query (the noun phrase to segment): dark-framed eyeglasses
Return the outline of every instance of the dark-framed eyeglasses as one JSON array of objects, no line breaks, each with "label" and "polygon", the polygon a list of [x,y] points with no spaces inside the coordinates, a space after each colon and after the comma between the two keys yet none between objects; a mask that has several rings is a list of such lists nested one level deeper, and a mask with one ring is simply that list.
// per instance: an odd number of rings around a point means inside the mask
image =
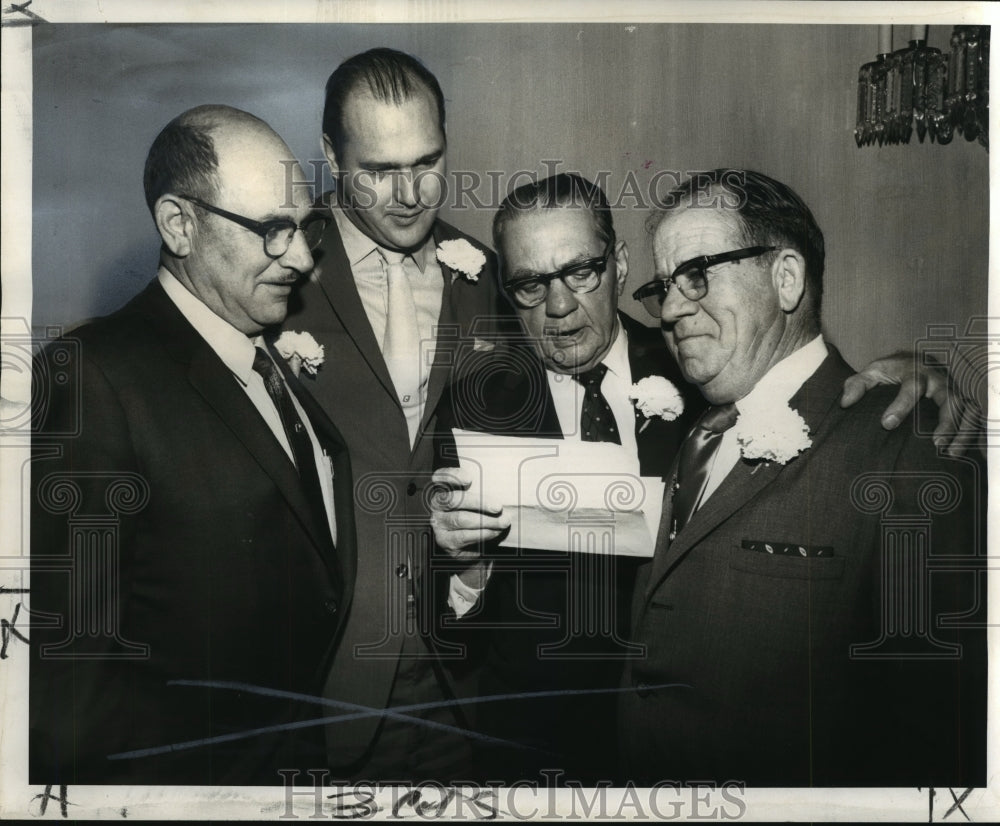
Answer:
[{"label": "dark-framed eyeglasses", "polygon": [[775,246],[754,246],[746,248],[691,259],[682,263],[667,278],[658,278],[644,284],[634,291],[632,295],[634,299],[640,301],[649,314],[655,317],[660,317],[663,303],[672,284],[674,284],[684,297],[692,301],[699,301],[708,294],[707,270],[717,264],[740,261],[779,249]]},{"label": "dark-framed eyeglasses", "polygon": [[574,263],[555,272],[528,276],[504,283],[504,288],[518,306],[525,309],[533,308],[543,303],[547,298],[551,281],[558,279],[570,290],[575,293],[588,293],[597,289],[607,268],[608,262],[614,248],[615,238],[611,237],[601,256]]},{"label": "dark-framed eyeglasses", "polygon": [[300,225],[288,219],[276,219],[262,222],[222,209],[193,196],[179,195],[183,198],[214,214],[231,221],[263,238],[265,254],[272,258],[279,258],[285,254],[290,247],[296,231],[301,231],[309,249],[313,250],[318,246],[331,219],[319,212],[311,212]]}]

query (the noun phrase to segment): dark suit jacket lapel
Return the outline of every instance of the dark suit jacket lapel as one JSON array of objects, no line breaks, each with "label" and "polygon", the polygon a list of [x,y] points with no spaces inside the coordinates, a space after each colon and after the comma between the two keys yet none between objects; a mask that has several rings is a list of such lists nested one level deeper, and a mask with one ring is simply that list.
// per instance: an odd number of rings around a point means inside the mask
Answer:
[{"label": "dark suit jacket lapel", "polygon": [[[507,373],[502,386],[502,394],[491,401],[490,413],[494,416],[499,410],[512,417],[529,408],[532,412],[530,422],[525,422],[516,428],[516,434],[527,437],[564,438],[563,424],[559,420],[551,394],[547,372],[534,350],[526,346],[510,347],[511,356],[525,368],[521,371]],[[534,400],[540,400],[541,405],[533,404]]]},{"label": "dark suit jacket lapel", "polygon": [[[459,339],[465,336],[466,331],[459,329],[461,314],[454,304],[459,297],[459,291],[454,290],[453,273],[443,262],[438,261],[443,281],[442,301],[439,316],[434,358],[428,380],[426,401],[419,432],[424,432],[437,406],[457,355],[456,351]],[[432,234],[436,245],[450,236],[444,232],[440,222],[435,222]]]},{"label": "dark suit jacket lapel", "polygon": [[[777,479],[786,466],[775,462],[751,462],[740,460],[721,484],[698,510],[673,542],[668,545],[665,533],[670,517],[670,501],[666,502],[648,587],[646,594],[647,598],[660,581],[701,539],[748,503],[765,488]],[[789,405],[801,415],[809,427],[811,437],[815,443],[821,432],[824,421],[842,392],[843,380],[852,373],[835,348],[827,344],[829,353],[818,369],[790,400]],[[791,462],[799,461],[805,454],[801,454]],[[670,498],[669,486],[665,495]]]},{"label": "dark suit jacket lapel", "polygon": [[317,279],[334,313],[339,319],[374,374],[392,398],[396,400],[396,393],[379,345],[376,340],[359,295],[351,266],[336,223],[334,220],[326,231],[322,244],[324,256],[311,277]]},{"label": "dark suit jacket lapel", "polygon": [[691,393],[685,393],[690,387],[683,379],[663,341],[661,331],[648,328],[620,312],[619,317],[628,337],[628,353],[632,384],[650,376],[662,377],[673,383],[684,396],[685,410],[677,420],[668,422],[656,416],[648,418],[640,411],[638,405],[633,405],[635,433],[641,472],[643,476],[665,476],[666,467],[673,461],[676,450],[705,404],[699,393],[696,398],[691,398]]},{"label": "dark suit jacket lapel", "polygon": [[308,531],[316,546],[325,554],[330,542],[329,531],[320,529],[305,496],[295,467],[233,375],[207,343],[188,322],[162,289],[155,281],[142,295],[140,301],[160,330],[160,338],[175,358],[189,365],[188,377],[191,384],[243,444],[261,467],[273,480],[292,509]]}]

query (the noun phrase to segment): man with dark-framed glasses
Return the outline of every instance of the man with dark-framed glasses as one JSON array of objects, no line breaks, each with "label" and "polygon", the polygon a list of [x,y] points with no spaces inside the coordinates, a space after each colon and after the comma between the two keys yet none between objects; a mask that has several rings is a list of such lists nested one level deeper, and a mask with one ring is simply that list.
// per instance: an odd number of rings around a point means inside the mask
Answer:
[{"label": "man with dark-framed glasses", "polygon": [[280,770],[326,766],[322,729],[302,722],[321,714],[307,698],[320,695],[353,589],[354,525],[351,469],[346,445],[331,421],[301,388],[293,368],[263,337],[285,318],[290,293],[314,265],[311,254],[330,218],[313,210],[305,185],[288,194],[286,172],[301,184],[305,177],[287,146],[263,121],[241,110],[215,105],[187,110],[165,126],[148,150],[144,178],[146,200],[162,242],[158,274],[144,290],[116,313],[75,330],[39,356],[34,373],[31,551],[31,636],[29,780],[37,784],[281,784]]},{"label": "man with dark-framed glasses", "polygon": [[[637,456],[641,475],[667,477],[687,429],[706,404],[679,371],[658,329],[650,329],[618,311],[618,300],[628,276],[628,245],[615,235],[610,208],[601,189],[577,175],[561,174],[518,188],[505,200],[494,221],[494,242],[500,262],[502,288],[523,324],[525,339],[512,349],[504,371],[495,370],[453,388],[441,412],[440,426],[514,436],[616,442]],[[491,543],[510,527],[505,513],[480,502],[474,480],[458,469],[440,470],[437,481],[462,493],[437,500],[433,518],[437,542],[457,555],[473,556],[486,550],[494,566],[477,611],[468,612],[469,623],[492,628],[482,645],[487,653],[479,693],[488,699],[478,712],[485,732],[519,742],[524,748],[504,752],[494,745],[482,749],[484,775],[511,778],[538,777],[541,769],[555,769],[584,782],[624,778],[615,763],[615,698],[623,662],[638,654],[629,644],[628,608],[637,564],[626,557],[598,560],[584,555],[520,549],[513,555]],[[686,398],[686,412],[676,421],[644,416],[629,397],[633,384],[648,376],[671,380]],[[735,245],[720,257],[702,257],[686,262],[674,276],[688,293],[697,294],[702,271],[769,252],[761,245]],[[646,288],[654,307],[665,285],[659,281]]]},{"label": "man with dark-framed glasses", "polygon": [[666,295],[671,287],[676,287],[685,298],[694,301],[702,299],[708,293],[708,270],[720,264],[737,262],[777,250],[775,246],[753,246],[716,254],[699,256],[680,265],[668,276],[648,282],[633,292],[633,298],[640,301],[651,316],[658,318]]},{"label": "man with dark-framed glasses", "polygon": [[[502,370],[489,370],[454,387],[441,407],[439,426],[445,446],[450,427],[516,436],[617,443],[637,459],[642,476],[664,476],[689,418],[672,421],[642,415],[628,395],[634,383],[653,375],[682,383],[658,332],[639,323],[616,309],[630,269],[627,243],[616,236],[610,208],[603,190],[576,174],[559,174],[518,188],[506,198],[494,220],[494,242],[501,264],[501,288],[521,321],[525,336],[513,345]],[[488,734],[522,745],[518,750],[489,745],[479,750],[484,777],[541,779],[542,769],[557,768],[588,784],[613,777],[616,768],[613,717],[622,659],[632,652],[626,641],[627,614],[637,561],[629,557],[595,557],[525,548],[495,556],[481,611],[470,616],[467,625],[477,627],[485,660],[478,693],[484,697],[542,692],[546,695],[484,702],[478,710],[480,726]],[[456,511],[435,512],[435,533],[442,546],[459,552],[465,544],[447,528]],[[438,474],[442,481],[465,485],[459,470]],[[494,513],[481,522],[472,518],[468,527],[501,526]]]},{"label": "man with dark-framed glasses", "polygon": [[[626,664],[620,707],[620,736],[629,777],[644,785],[664,779],[739,780],[755,786],[977,786],[985,783],[986,660],[985,633],[985,473],[974,460],[950,460],[909,421],[889,433],[875,422],[888,393],[880,387],[851,409],[837,403],[851,370],[819,328],[825,264],[824,237],[809,208],[789,186],[753,171],[722,169],[696,175],[673,191],[649,220],[657,278],[633,293],[660,322],[670,353],[710,405],[682,444],[671,472],[654,558],[637,576],[632,634],[647,655]],[[697,208],[697,204],[726,192],[736,182],[737,207]]]}]

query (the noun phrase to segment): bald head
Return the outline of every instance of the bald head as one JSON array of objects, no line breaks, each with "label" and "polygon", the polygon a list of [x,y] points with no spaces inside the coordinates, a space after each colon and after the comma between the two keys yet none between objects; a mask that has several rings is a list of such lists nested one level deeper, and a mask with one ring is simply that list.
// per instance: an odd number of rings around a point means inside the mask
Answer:
[{"label": "bald head", "polygon": [[314,265],[310,252],[323,233],[328,219],[312,210],[312,193],[298,164],[284,141],[261,119],[232,107],[215,105],[192,108],[170,122],[156,138],[147,158],[145,173],[146,197],[161,237],[161,264],[187,289],[221,318],[248,336],[283,321],[292,285]]},{"label": "bald head", "polygon": [[266,122],[248,112],[220,104],[208,104],[187,110],[168,123],[155,139],[147,156],[144,172],[144,188],[147,205],[152,212],[158,199],[166,193],[184,193],[212,202],[218,194],[220,157],[225,158],[231,150],[256,147],[260,150],[291,157],[288,147]]}]

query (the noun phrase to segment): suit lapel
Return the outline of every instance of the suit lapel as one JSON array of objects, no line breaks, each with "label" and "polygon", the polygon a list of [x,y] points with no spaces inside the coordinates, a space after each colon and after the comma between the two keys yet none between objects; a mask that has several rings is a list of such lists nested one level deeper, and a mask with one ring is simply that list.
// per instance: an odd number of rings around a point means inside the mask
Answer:
[{"label": "suit lapel", "polygon": [[[443,281],[442,301],[439,315],[434,357],[428,379],[426,401],[418,433],[424,433],[432,418],[456,359],[460,355],[456,351],[458,342],[464,335],[465,331],[459,329],[459,314],[453,305],[458,293],[453,287],[453,272],[442,262],[438,261]],[[440,222],[436,222],[432,232],[435,246],[447,237],[443,230]]]},{"label": "suit lapel", "polygon": [[[699,393],[696,399],[685,397],[685,410],[678,419],[668,422],[657,416],[648,418],[640,412],[638,405],[633,406],[635,434],[641,473],[645,476],[656,476],[667,478],[666,469],[673,461],[680,443],[705,404]],[[683,393],[689,387],[679,375],[659,330],[648,328],[620,312],[619,317],[627,335],[630,372],[632,384],[650,376],[660,377],[673,383]]]},{"label": "suit lapel", "polygon": [[[740,460],[716,490],[698,510],[672,543],[666,539],[672,514],[671,489],[667,488],[656,552],[646,593],[647,599],[663,578],[704,537],[749,503],[780,476],[787,466],[776,462],[751,462]],[[820,436],[825,421],[841,392],[843,381],[851,372],[835,348],[827,343],[828,355],[821,365],[792,398],[789,403],[807,422],[814,445]],[[791,462],[802,460],[808,454],[801,454]]]},{"label": "suit lapel", "polygon": [[140,309],[149,315],[153,324],[159,327],[159,338],[174,358],[188,365],[188,379],[194,389],[200,394],[276,485],[288,504],[306,529],[317,548],[325,555],[330,544],[329,530],[318,524],[309,506],[295,467],[244,391],[240,389],[235,378],[218,356],[190,324],[155,280],[136,300]]},{"label": "suit lapel", "polygon": [[[399,402],[379,344],[376,340],[359,295],[350,264],[335,220],[327,230],[323,243],[323,260],[317,266],[313,277],[317,279],[333,310],[374,374],[397,406]],[[459,296],[453,288],[453,273],[445,264],[438,262],[442,274],[443,286],[441,308],[437,325],[440,329],[436,340],[434,357],[428,378],[427,396],[419,433],[425,432],[446,384],[453,363],[454,345],[465,331],[458,330],[460,314],[454,305]],[[436,222],[433,231],[435,244],[449,237],[440,222]]]},{"label": "suit lapel", "polygon": [[332,221],[321,244],[323,255],[311,277],[317,280],[332,309],[375,376],[392,398],[396,401],[396,393],[379,345],[372,330],[370,322],[359,295],[352,270],[336,222]]},{"label": "suit lapel", "polygon": [[[507,417],[514,417],[524,412],[526,401],[534,413],[533,419],[523,429],[523,435],[530,437],[564,438],[563,426],[558,417],[548,381],[548,374],[544,366],[532,348],[511,348],[511,353],[517,352],[523,355],[518,359],[525,367],[525,372],[510,372],[506,374],[502,395],[495,400],[495,406],[490,410],[507,411]],[[532,402],[538,398],[541,390],[541,407],[536,407]],[[524,417],[520,416],[522,422]]]},{"label": "suit lapel", "polygon": [[251,454],[264,471],[272,478],[285,499],[309,533],[317,548],[323,549],[324,557],[330,544],[329,531],[318,524],[304,492],[296,469],[248,397],[238,386],[232,375],[211,348],[206,344],[196,350],[191,359],[189,378],[191,383]]}]

